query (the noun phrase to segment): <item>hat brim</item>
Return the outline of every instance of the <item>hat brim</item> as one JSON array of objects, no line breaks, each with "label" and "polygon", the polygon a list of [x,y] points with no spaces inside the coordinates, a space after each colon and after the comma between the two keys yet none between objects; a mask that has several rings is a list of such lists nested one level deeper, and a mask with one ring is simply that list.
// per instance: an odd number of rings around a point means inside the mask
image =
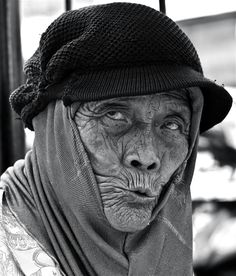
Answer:
[{"label": "hat brim", "polygon": [[94,70],[84,74],[74,74],[73,81],[67,86],[65,94],[63,98],[65,105],[75,101],[92,101],[125,96],[136,96],[145,95],[191,87],[200,87],[204,98],[204,104],[200,127],[200,131],[201,133],[209,129],[220,122],[225,118],[231,107],[232,103],[232,99],[230,95],[223,86],[220,86],[208,79],[204,77],[201,73],[194,70],[187,66],[168,64],[161,64],[157,65],[149,65],[134,67],[125,67],[117,69],[98,70]]}]

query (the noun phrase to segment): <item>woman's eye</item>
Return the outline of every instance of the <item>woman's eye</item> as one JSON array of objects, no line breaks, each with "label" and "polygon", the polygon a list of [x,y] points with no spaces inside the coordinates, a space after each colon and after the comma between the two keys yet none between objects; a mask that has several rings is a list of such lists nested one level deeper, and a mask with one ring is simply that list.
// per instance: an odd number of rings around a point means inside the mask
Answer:
[{"label": "woman's eye", "polygon": [[108,117],[114,120],[123,120],[125,119],[124,115],[120,112],[114,111],[109,111],[111,112],[107,112],[106,115]]},{"label": "woman's eye", "polygon": [[180,125],[175,122],[167,122],[166,124],[165,122],[165,127],[168,129],[172,130],[176,130],[180,129]]}]

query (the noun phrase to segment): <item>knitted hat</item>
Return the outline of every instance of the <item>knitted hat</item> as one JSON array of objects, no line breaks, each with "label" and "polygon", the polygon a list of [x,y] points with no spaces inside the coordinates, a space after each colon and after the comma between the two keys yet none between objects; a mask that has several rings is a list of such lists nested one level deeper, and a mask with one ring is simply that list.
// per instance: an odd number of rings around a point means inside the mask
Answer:
[{"label": "knitted hat", "polygon": [[10,101],[13,108],[21,117],[27,127],[33,130],[32,121],[33,117],[43,110],[50,101],[57,99],[63,99],[65,106],[75,101],[90,101],[125,96],[152,94],[162,91],[167,91],[196,86],[200,87],[204,96],[204,105],[200,131],[204,131],[223,120],[231,107],[232,99],[226,90],[222,87],[204,77],[198,55],[192,43],[175,22],[160,12],[143,5],[128,3],[114,3],[104,5],[92,6],[64,13],[52,23],[42,35],[38,49],[25,65],[25,71],[27,78],[27,82],[12,93],[10,97]]}]

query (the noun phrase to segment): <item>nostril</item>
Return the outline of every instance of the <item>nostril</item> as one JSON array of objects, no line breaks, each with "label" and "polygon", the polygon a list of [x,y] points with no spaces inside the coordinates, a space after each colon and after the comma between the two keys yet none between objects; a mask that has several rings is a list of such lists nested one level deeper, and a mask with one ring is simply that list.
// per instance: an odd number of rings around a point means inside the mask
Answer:
[{"label": "nostril", "polygon": [[136,168],[140,168],[142,165],[139,161],[135,160],[132,160],[130,164],[134,167]]},{"label": "nostril", "polygon": [[151,170],[156,169],[157,165],[156,163],[153,163],[147,167],[147,170]]},{"label": "nostril", "polygon": [[156,169],[157,165],[155,162],[150,165],[146,166],[148,165],[143,165],[142,163],[137,160],[132,160],[130,163],[132,167],[140,169],[142,169],[150,171]]}]

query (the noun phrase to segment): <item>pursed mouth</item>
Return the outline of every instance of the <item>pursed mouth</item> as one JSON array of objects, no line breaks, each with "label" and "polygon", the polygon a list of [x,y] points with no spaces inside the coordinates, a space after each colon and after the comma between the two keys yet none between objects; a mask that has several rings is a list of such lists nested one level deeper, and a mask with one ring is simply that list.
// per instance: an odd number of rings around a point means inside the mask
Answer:
[{"label": "pursed mouth", "polygon": [[139,187],[129,190],[139,196],[154,198],[157,196],[157,193],[154,193],[151,189]]},{"label": "pursed mouth", "polygon": [[104,199],[105,197],[107,201],[111,196],[112,200],[116,194],[117,198],[123,198],[127,203],[128,204],[136,203],[138,204],[142,204],[157,203],[160,193],[161,189],[157,190],[154,191],[154,190],[148,187],[139,186],[133,187],[128,187],[119,183],[115,183],[115,185],[111,185],[111,182],[104,181],[104,182],[100,181],[99,186],[100,186],[100,190]]},{"label": "pursed mouth", "polygon": [[131,203],[136,203],[145,204],[150,203],[156,201],[157,196],[154,196],[151,192],[146,189],[145,190],[141,188],[137,188],[132,190],[126,189],[124,189],[123,192],[125,193],[125,197],[126,197],[128,202]]}]

